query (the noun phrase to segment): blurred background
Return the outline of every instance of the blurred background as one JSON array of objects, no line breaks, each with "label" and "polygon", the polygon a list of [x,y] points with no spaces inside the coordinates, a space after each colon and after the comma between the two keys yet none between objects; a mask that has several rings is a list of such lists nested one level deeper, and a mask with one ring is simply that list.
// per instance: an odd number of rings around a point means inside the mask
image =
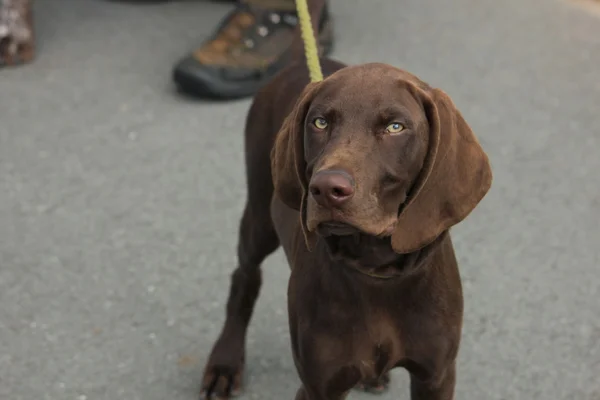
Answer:
[{"label": "blurred background", "polygon": [[[0,68],[0,400],[197,399],[204,362],[222,326],[230,273],[234,270],[238,224],[245,199],[242,132],[250,98],[217,102],[183,94],[172,81],[173,65],[213,33],[219,20],[233,9],[233,3],[194,0],[141,3],[95,0],[34,0],[35,59],[25,64]],[[465,289],[465,324],[458,371],[457,399],[600,400],[600,52],[600,3],[563,0],[331,0],[329,4],[335,35],[333,57],[351,64],[380,61],[406,69],[449,93],[490,155],[495,178],[492,190],[471,216],[452,231]],[[291,357],[286,312],[288,267],[280,250],[264,263],[265,282],[249,329],[245,399],[292,399],[299,383]],[[381,399],[410,399],[405,371],[394,371],[392,389]],[[352,392],[351,399],[367,399],[373,396]]]}]

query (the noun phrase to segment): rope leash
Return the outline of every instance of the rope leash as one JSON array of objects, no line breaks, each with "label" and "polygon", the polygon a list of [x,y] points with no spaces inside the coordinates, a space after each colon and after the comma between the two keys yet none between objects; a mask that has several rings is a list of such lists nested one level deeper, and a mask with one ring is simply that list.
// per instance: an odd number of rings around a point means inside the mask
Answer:
[{"label": "rope leash", "polygon": [[304,49],[311,82],[323,81],[323,76],[319,60],[318,48],[317,43],[312,26],[307,0],[296,0],[295,3],[300,24],[302,37],[304,45]]},{"label": "rope leash", "polygon": [[[323,80],[323,76],[319,59],[317,40],[316,40],[312,26],[307,0],[295,0],[297,12],[300,24],[302,37],[307,65],[311,82],[318,82]],[[356,271],[372,278],[383,280],[392,279],[399,275],[382,275],[362,270],[355,268]]]}]

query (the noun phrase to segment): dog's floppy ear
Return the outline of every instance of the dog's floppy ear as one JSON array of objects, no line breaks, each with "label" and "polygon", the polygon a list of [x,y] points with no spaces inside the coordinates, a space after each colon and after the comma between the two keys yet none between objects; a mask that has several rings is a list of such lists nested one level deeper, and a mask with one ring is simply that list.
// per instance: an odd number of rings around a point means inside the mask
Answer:
[{"label": "dog's floppy ear", "polygon": [[316,93],[316,89],[320,86],[320,82],[307,84],[291,112],[285,119],[277,135],[271,154],[271,166],[275,195],[287,206],[301,212],[301,222],[308,248],[312,248],[316,237],[306,229],[306,204],[308,183],[306,175],[306,164],[304,156],[304,121],[311,102]]},{"label": "dog's floppy ear", "polygon": [[409,195],[409,199],[399,216],[397,226],[392,235],[392,246],[396,252],[403,254],[415,251],[431,243],[442,233],[466,218],[491,188],[492,174],[489,160],[472,131],[447,94],[438,89],[431,89],[427,92],[415,88],[420,94],[429,124],[429,139],[428,152],[422,170]]}]

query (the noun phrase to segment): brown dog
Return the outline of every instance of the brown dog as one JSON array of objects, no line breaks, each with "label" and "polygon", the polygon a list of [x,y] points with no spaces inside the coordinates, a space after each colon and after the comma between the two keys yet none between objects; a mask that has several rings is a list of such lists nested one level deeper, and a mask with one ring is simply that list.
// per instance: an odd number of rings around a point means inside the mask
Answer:
[{"label": "brown dog", "polygon": [[287,68],[257,95],[248,114],[246,130],[246,156],[248,199],[241,223],[238,252],[239,266],[232,275],[225,326],[210,355],[203,381],[202,395],[226,398],[240,390],[243,370],[246,332],[261,284],[261,262],[281,244],[292,269],[288,291],[288,307],[293,356],[302,384],[296,400],[341,400],[354,387],[382,389],[388,382],[388,371],[400,365],[410,372],[412,400],[452,400],[455,383],[455,363],[461,335],[463,304],[461,281],[448,229],[466,218],[490,189],[492,177],[489,161],[466,122],[447,95],[406,72],[381,63],[349,67],[327,59],[321,62],[328,78],[318,83],[308,83],[306,68],[301,64]]}]

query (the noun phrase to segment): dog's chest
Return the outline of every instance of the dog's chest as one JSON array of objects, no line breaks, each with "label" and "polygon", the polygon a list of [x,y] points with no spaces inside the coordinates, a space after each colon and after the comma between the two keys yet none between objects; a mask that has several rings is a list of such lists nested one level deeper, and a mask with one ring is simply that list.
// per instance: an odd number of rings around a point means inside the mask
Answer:
[{"label": "dog's chest", "polygon": [[311,341],[317,338],[324,343],[318,346],[321,350],[326,348],[335,353],[335,357],[341,357],[349,364],[359,366],[364,376],[376,377],[393,367],[404,357],[405,351],[403,328],[402,310],[386,302],[385,294],[375,288],[369,287],[356,280],[355,273],[340,274],[311,260],[310,262],[302,263],[293,267],[288,291],[290,302],[290,319],[297,323],[298,333]]},{"label": "dog's chest", "polygon": [[288,290],[290,319],[292,326],[296,325],[298,334],[307,338],[318,347],[321,355],[330,352],[347,359],[348,363],[359,366],[365,376],[378,376],[390,368],[403,358],[404,350],[402,328],[402,307],[390,299],[390,292],[365,282],[359,273],[346,267],[330,264],[317,249],[310,253],[306,248],[297,210],[290,209],[274,197],[271,206],[271,213],[276,231],[292,271]]},{"label": "dog's chest", "polygon": [[354,340],[354,355],[356,364],[361,370],[363,376],[375,379],[391,369],[403,358],[405,354],[402,333],[397,324],[392,318],[384,313],[377,315],[366,316],[364,325],[363,326],[364,330],[358,334],[358,340]]}]

